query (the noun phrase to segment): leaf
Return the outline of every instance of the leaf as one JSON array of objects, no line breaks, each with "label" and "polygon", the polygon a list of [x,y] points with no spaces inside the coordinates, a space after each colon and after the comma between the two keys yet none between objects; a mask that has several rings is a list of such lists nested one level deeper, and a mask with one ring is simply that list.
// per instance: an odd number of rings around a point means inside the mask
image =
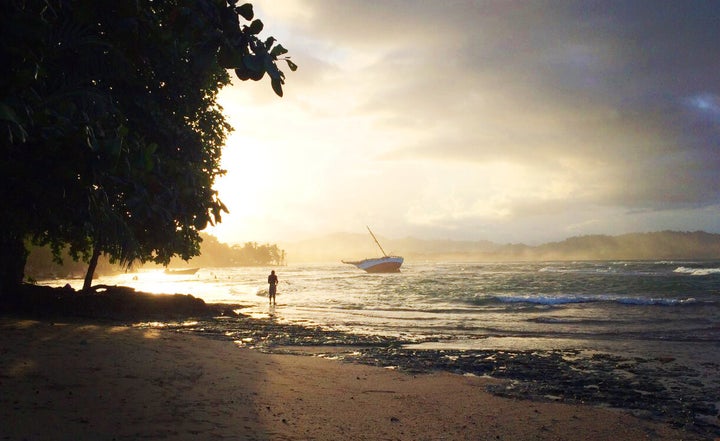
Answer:
[{"label": "leaf", "polygon": [[14,136],[13,138],[13,133],[19,138],[21,142],[25,142],[27,138],[27,133],[22,125],[18,119],[15,113],[12,108],[3,103],[0,103],[0,120],[8,121],[14,124],[14,127],[9,125],[9,139],[12,143]]},{"label": "leaf", "polygon": [[286,50],[282,45],[277,45],[271,50],[271,54],[276,57],[284,54],[288,52],[287,48]]},{"label": "leaf", "polygon": [[286,61],[289,67],[293,72],[297,70],[298,68],[298,66],[290,60],[288,59],[284,60]]},{"label": "leaf", "polygon": [[243,64],[249,69],[256,72],[263,71],[264,73],[265,68],[263,58],[258,55],[246,55],[242,57]]},{"label": "leaf", "polygon": [[248,29],[249,33],[254,35],[258,34],[263,30],[264,26],[264,25],[261,20],[257,19],[252,21]]},{"label": "leaf", "polygon": [[270,50],[276,39],[272,36],[265,40],[265,46],[266,50]]},{"label": "leaf", "polygon": [[282,80],[278,78],[272,78],[271,80],[271,84],[273,89],[278,96],[281,97],[283,96],[282,84]]},{"label": "leaf", "polygon": [[144,171],[149,172],[153,170],[155,166],[155,154],[158,148],[158,143],[151,143],[145,145],[141,147],[141,152],[140,165]]},{"label": "leaf", "polygon": [[206,228],[210,220],[206,214],[204,215],[200,215],[195,217],[193,221],[194,227],[198,230],[202,230]]},{"label": "leaf", "polygon": [[252,72],[243,65],[242,67],[235,69],[235,73],[240,80],[245,81],[249,79],[250,79],[250,72]]},{"label": "leaf", "polygon": [[10,121],[16,124],[20,125],[20,124],[14,112],[11,107],[3,103],[0,103],[0,120]]},{"label": "leaf", "polygon": [[155,165],[155,161],[153,157],[154,156],[146,156],[145,159],[144,165],[146,173],[152,171]]},{"label": "leaf", "polygon": [[254,17],[253,7],[251,3],[247,3],[240,6],[235,9],[237,13],[248,21],[252,20]]},{"label": "leaf", "polygon": [[120,156],[122,149],[122,138],[112,138],[103,142],[104,148],[109,154],[113,159],[117,160]]},{"label": "leaf", "polygon": [[259,71],[251,71],[251,73],[249,77],[251,80],[258,81],[264,77],[265,71],[263,70]]},{"label": "leaf", "polygon": [[218,53],[218,63],[222,68],[226,69],[230,69],[237,68],[243,65],[243,61],[242,56],[239,51],[228,45],[222,45]]},{"label": "leaf", "polygon": [[265,69],[272,78],[281,78],[281,73],[278,68],[275,62],[270,57],[266,57],[265,60],[264,67]]},{"label": "leaf", "polygon": [[97,151],[100,147],[97,141],[98,141],[94,133],[94,131],[91,126],[86,125],[84,128],[87,146],[93,151]]}]

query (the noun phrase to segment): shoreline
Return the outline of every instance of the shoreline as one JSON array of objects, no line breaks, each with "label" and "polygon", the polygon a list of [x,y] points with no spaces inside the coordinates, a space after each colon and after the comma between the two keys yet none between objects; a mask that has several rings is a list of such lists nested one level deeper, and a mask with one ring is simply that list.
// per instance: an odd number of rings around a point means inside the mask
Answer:
[{"label": "shoreline", "polygon": [[243,346],[274,354],[310,355],[348,362],[395,369],[417,374],[444,372],[505,380],[488,388],[496,396],[539,402],[558,402],[619,409],[645,419],[662,422],[711,439],[720,439],[720,378],[716,375],[720,367],[715,356],[701,363],[697,359],[689,360],[681,353],[669,349],[653,355],[598,351],[568,347],[563,349],[453,349],[443,348],[431,349],[435,345],[381,336],[350,333],[278,322],[270,318],[223,318],[181,323],[161,323],[162,328],[219,339],[232,340]]},{"label": "shoreline", "polygon": [[[211,338],[163,329],[134,327],[108,321],[81,319],[24,319],[0,315],[0,386],[0,416],[9,423],[0,428],[0,439],[135,439],[139,438],[281,440],[473,439],[601,440],[622,439],[685,440],[714,439],[718,436],[680,429],[663,422],[634,416],[624,411],[585,404],[519,399],[523,394],[503,396],[488,390],[508,388],[513,380],[454,374],[435,370],[385,369],[351,359],[339,349],[347,363],[310,355],[343,345],[322,345],[316,352],[311,344],[283,346],[291,354],[267,353],[239,346],[229,337]],[[366,347],[398,352],[401,348],[370,344]]]}]

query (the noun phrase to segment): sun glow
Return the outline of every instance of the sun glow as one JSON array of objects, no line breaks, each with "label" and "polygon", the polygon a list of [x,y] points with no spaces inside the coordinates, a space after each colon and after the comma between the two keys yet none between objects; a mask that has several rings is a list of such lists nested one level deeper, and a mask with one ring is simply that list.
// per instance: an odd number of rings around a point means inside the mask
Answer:
[{"label": "sun glow", "polygon": [[[714,153],[718,100],[709,84],[697,84],[697,91],[675,90],[675,83],[645,82],[642,69],[628,69],[627,88],[616,88],[615,76],[629,63],[625,51],[614,52],[617,35],[598,33],[593,39],[572,31],[574,26],[555,26],[553,7],[541,21],[535,14],[516,15],[516,7],[476,8],[472,2],[452,4],[438,14],[432,1],[409,9],[381,2],[368,9],[361,3],[331,5],[285,0],[261,0],[255,12],[268,26],[268,31],[287,47],[299,70],[287,73],[284,98],[275,97],[266,78],[258,82],[239,82],[222,90],[218,100],[235,132],[227,139],[222,165],[229,172],[215,186],[230,211],[211,232],[224,242],[290,242],[338,232],[364,232],[367,223],[389,237],[467,238],[506,241],[562,240],[570,234],[618,233],[657,229],[720,230],[719,217],[708,216],[703,207],[717,205]],[[657,54],[669,72],[675,72],[677,57]],[[585,27],[587,18],[579,15],[573,23]],[[670,37],[648,34],[650,42]],[[547,34],[556,45],[541,44]],[[692,68],[683,66],[676,74],[683,75]],[[692,66],[702,73],[706,63]]]}]

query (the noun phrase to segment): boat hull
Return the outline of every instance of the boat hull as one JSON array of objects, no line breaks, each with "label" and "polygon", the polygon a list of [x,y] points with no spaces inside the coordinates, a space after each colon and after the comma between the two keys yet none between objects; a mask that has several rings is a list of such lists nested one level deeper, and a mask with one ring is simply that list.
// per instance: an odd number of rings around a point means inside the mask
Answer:
[{"label": "boat hull", "polygon": [[199,269],[200,268],[179,269],[174,269],[176,270],[166,268],[165,270],[165,274],[172,275],[194,275]]},{"label": "boat hull", "polygon": [[355,265],[357,267],[369,273],[389,273],[400,272],[400,268],[404,260],[402,257],[396,256],[388,256],[386,257],[369,259],[365,259],[360,261],[343,261],[343,263]]}]

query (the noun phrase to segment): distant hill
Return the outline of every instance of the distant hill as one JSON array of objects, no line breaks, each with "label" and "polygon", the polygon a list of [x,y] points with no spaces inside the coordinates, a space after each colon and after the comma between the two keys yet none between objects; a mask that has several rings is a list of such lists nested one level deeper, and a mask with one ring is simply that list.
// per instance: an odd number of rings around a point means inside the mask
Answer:
[{"label": "distant hill", "polygon": [[[720,235],[699,231],[693,232],[664,231],[660,232],[626,234],[617,236],[601,235],[591,235],[572,237],[562,241],[533,246],[521,244],[502,244],[486,241],[425,240],[414,238],[388,239],[378,235],[378,239],[388,254],[402,255],[408,261],[515,261],[538,260],[695,260],[720,259]],[[359,259],[377,256],[381,254],[369,234],[359,234],[337,233],[309,240],[282,244],[291,263],[308,262],[338,262],[344,259]]]},{"label": "distant hill", "polygon": [[533,248],[530,254],[534,259],[551,260],[591,260],[623,259],[632,260],[665,259],[677,259],[700,260],[720,258],[720,235],[698,231],[692,232],[663,231],[661,232],[628,234],[617,236],[594,235],[569,238],[561,242],[549,243]]}]

